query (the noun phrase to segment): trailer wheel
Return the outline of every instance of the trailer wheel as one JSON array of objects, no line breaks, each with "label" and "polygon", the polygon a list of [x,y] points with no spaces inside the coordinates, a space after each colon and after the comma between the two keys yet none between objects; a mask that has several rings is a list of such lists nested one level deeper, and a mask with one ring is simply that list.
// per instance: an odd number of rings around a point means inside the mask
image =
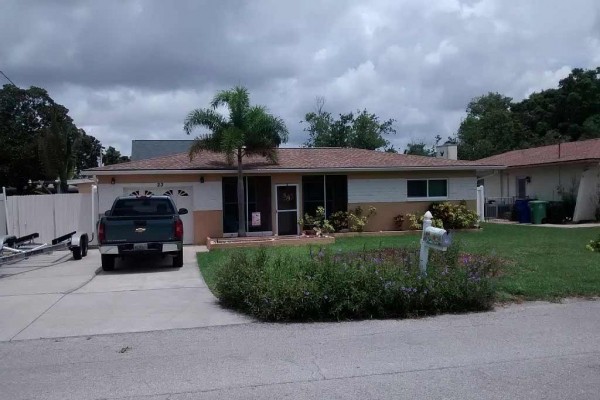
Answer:
[{"label": "trailer wheel", "polygon": [[82,257],[86,257],[88,253],[88,249],[89,245],[87,234],[82,237],[82,243],[81,245],[82,249],[81,251]]},{"label": "trailer wheel", "polygon": [[76,260],[81,260],[82,258],[82,248],[78,246],[79,247],[73,247],[71,250],[73,255],[73,259]]},{"label": "trailer wheel", "polygon": [[102,256],[101,254],[101,261],[102,269],[105,271],[112,271],[114,270],[115,262],[115,257],[116,256],[103,254]]}]

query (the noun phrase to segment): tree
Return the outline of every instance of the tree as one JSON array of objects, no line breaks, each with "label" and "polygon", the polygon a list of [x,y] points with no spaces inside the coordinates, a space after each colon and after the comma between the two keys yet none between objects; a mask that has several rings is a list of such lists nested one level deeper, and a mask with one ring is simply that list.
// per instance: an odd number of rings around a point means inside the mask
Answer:
[{"label": "tree", "polygon": [[66,109],[61,106],[55,105],[51,108],[50,115],[50,121],[41,134],[39,139],[40,155],[42,163],[46,175],[52,178],[58,178],[59,184],[58,193],[66,193],[68,189],[67,181],[73,177],[76,165],[76,149],[79,138],[79,133],[72,121],[67,115]]},{"label": "tree", "polygon": [[104,166],[105,165],[109,165],[121,163],[130,161],[130,157],[121,155],[120,151],[116,150],[113,146],[109,146],[104,154],[102,158]]},{"label": "tree", "polygon": [[356,113],[340,114],[338,119],[333,118],[330,113],[324,110],[324,99],[318,97],[316,111],[305,114],[305,121],[308,125],[304,130],[310,135],[305,145],[307,147],[347,147],[367,149],[373,150],[389,146],[389,141],[385,139],[386,135],[397,133],[393,127],[394,120],[390,119],[386,121],[381,122],[377,116],[368,112],[367,110],[357,111]]},{"label": "tree", "polygon": [[0,92],[0,186],[10,186],[15,187],[18,193],[23,193],[27,185],[28,180],[38,180],[46,178],[39,156],[39,139],[41,132],[47,128],[50,120],[49,109],[56,105],[45,90],[37,87],[31,87],[27,89],[22,89],[12,85],[4,85]]},{"label": "tree", "polygon": [[461,123],[457,133],[458,145],[458,155],[460,159],[475,160],[514,149],[524,147],[529,143],[530,139],[519,120],[511,112],[512,99],[496,93],[490,93],[486,95],[473,99],[467,107],[467,117]]},{"label": "tree", "polygon": [[408,143],[406,149],[404,150],[404,154],[411,155],[425,156],[432,157],[436,155],[435,147],[429,147],[426,143],[422,141],[416,142],[412,142]]},{"label": "tree", "polygon": [[79,138],[76,149],[76,172],[78,176],[83,170],[98,167],[98,161],[102,154],[102,144],[94,136],[88,135],[86,133],[83,129],[79,129]]},{"label": "tree", "polygon": [[[253,155],[260,155],[265,157],[271,162],[277,162],[277,147],[288,140],[288,132],[283,120],[268,113],[264,106],[251,106],[248,90],[240,85],[232,89],[221,91],[216,94],[211,103],[210,108],[193,110],[187,116],[184,123],[184,131],[189,135],[195,128],[203,127],[209,130],[208,134],[198,136],[194,141],[190,149],[190,159],[204,151],[210,151],[224,153],[228,164],[232,165],[237,161],[238,235],[241,237],[246,235],[245,223],[246,219],[243,178],[243,157]],[[221,106],[227,107],[229,114],[227,119],[215,110]]]}]

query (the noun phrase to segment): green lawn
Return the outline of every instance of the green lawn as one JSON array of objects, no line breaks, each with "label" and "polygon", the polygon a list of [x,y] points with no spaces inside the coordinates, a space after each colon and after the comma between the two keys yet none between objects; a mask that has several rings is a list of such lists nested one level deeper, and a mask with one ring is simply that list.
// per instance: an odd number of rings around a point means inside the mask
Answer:
[{"label": "green lawn", "polygon": [[[552,299],[571,296],[600,296],[600,254],[589,251],[585,247],[589,240],[597,237],[600,233],[600,228],[567,229],[493,224],[484,224],[482,232],[461,232],[455,234],[455,240],[460,241],[462,250],[475,253],[493,253],[509,261],[504,274],[500,279],[498,288],[501,298],[534,299]],[[335,250],[357,250],[365,247],[369,248],[403,246],[418,246],[419,235],[406,235],[404,236],[336,238],[336,244],[329,246]],[[214,290],[215,276],[221,262],[233,251],[248,251],[246,250],[215,250],[208,253],[198,253],[198,260],[203,277],[210,288]],[[271,248],[270,251],[283,252],[305,256],[310,252],[308,247],[283,247]]]}]

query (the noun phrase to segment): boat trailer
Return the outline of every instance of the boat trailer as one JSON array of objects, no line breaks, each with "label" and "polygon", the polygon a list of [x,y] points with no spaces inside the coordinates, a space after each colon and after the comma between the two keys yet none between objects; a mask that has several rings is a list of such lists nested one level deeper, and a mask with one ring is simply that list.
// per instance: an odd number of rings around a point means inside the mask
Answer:
[{"label": "boat trailer", "polygon": [[79,233],[75,231],[56,238],[49,243],[38,244],[34,242],[34,239],[39,238],[39,233],[35,233],[24,236],[18,238],[11,235],[0,236],[0,266],[7,263],[12,263],[35,255],[54,252],[55,251],[68,249],[72,252],[74,260],[79,260],[87,255],[89,242],[90,241],[87,233]]}]

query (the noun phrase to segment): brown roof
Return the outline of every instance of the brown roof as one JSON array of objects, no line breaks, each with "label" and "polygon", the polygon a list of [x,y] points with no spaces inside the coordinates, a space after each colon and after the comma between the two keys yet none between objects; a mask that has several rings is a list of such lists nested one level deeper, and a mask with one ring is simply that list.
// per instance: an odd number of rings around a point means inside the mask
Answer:
[{"label": "brown roof", "polygon": [[[308,169],[320,170],[337,169],[421,169],[444,169],[454,167],[464,169],[491,168],[488,164],[471,161],[464,161],[381,152],[370,150],[346,148],[279,148],[278,153],[278,164],[270,164],[265,158],[258,156],[252,156],[244,159],[244,170],[285,170]],[[227,165],[223,153],[201,152],[190,161],[188,154],[184,153],[150,159],[141,160],[95,168],[88,170],[89,173],[107,171],[179,170],[235,170],[236,166]]]},{"label": "brown roof", "polygon": [[508,167],[516,167],[547,164],[551,164],[592,160],[596,161],[600,160],[600,139],[592,139],[590,140],[564,143],[520,150],[515,150],[478,160],[476,162],[504,165]]}]

